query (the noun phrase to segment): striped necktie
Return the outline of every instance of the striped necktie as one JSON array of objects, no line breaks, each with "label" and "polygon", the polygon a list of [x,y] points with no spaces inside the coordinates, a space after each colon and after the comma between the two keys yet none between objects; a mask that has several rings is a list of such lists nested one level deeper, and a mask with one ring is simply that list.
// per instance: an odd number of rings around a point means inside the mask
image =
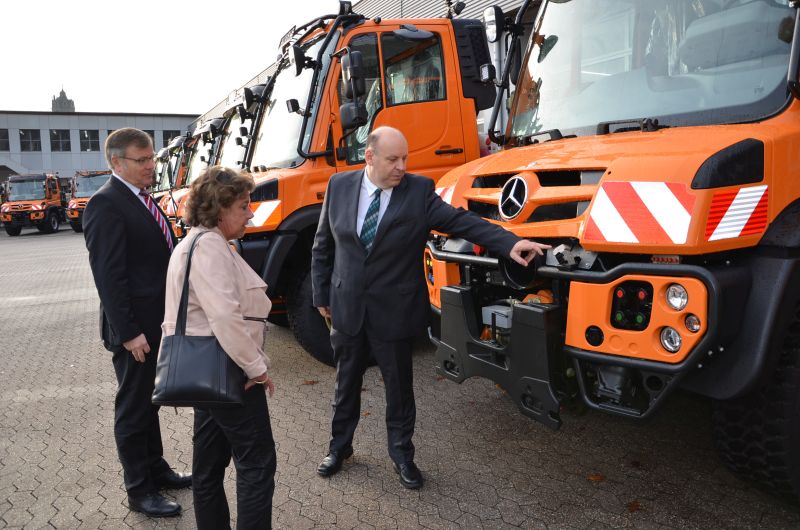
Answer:
[{"label": "striped necktie", "polygon": [[374,197],[368,207],[360,235],[360,239],[366,248],[367,252],[371,251],[371,248],[374,241],[377,230],[380,205],[380,197],[381,189],[379,188],[374,193]]},{"label": "striped necktie", "polygon": [[158,224],[166,240],[170,253],[173,249],[173,240],[166,220],[156,206],[149,193],[148,193],[142,188],[139,193],[148,209]]}]

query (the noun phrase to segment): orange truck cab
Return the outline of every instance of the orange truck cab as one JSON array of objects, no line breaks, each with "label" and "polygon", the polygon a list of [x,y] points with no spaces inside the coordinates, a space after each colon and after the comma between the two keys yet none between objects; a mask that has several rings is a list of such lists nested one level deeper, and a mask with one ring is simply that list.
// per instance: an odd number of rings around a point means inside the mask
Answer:
[{"label": "orange truck cab", "polygon": [[10,236],[19,236],[23,227],[36,227],[40,232],[51,233],[58,231],[61,222],[66,222],[65,213],[66,198],[56,174],[41,173],[10,176],[6,184],[8,196],[7,200],[0,208],[0,217],[6,232]]},{"label": "orange truck cab", "polygon": [[476,113],[491,106],[496,88],[479,80],[479,65],[490,58],[483,28],[479,21],[436,19],[402,20],[368,19],[351,11],[348,2],[342,2],[339,14],[320,17],[289,31],[280,42],[281,57],[274,74],[266,82],[261,106],[235,111],[242,125],[230,128],[245,148],[229,157],[229,147],[223,147],[219,164],[248,168],[258,184],[250,197],[254,217],[239,244],[242,256],[264,279],[274,303],[271,321],[290,326],[299,343],[317,359],[332,365],[328,328],[311,302],[310,251],[328,181],[336,172],[362,169],[368,132],[381,125],[393,125],[404,132],[409,142],[408,170],[438,180],[447,170],[479,157]]},{"label": "orange truck cab", "polygon": [[[521,59],[506,130],[489,133],[504,150],[453,170],[438,183],[442,197],[523,237],[553,245],[545,256],[524,269],[465,241],[434,233],[423,260],[432,306],[440,316],[439,330],[432,329],[438,372],[457,383],[474,376],[491,379],[504,388],[523,413],[555,429],[561,424],[560,406],[575,395],[592,410],[638,420],[650,417],[680,388],[713,400],[713,431],[722,460],[731,470],[791,499],[800,499],[800,162],[799,2],[690,0],[676,2],[599,0],[591,2],[525,2],[516,21],[538,6],[532,36]],[[512,71],[521,48],[514,45],[507,63]],[[496,83],[506,89],[510,75],[507,69]],[[491,66],[485,65],[483,78],[494,78]],[[505,100],[502,91],[496,102],[495,113]]]},{"label": "orange truck cab", "polygon": [[77,171],[70,182],[70,197],[66,211],[66,217],[72,229],[76,232],[82,232],[82,218],[86,205],[91,197],[108,179],[111,175],[111,170],[104,170],[100,171]]}]

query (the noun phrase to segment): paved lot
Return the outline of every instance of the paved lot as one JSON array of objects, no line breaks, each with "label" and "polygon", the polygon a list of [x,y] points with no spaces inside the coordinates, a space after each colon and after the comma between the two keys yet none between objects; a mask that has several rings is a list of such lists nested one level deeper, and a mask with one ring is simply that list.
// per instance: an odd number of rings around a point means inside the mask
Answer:
[{"label": "paved lot", "polygon": [[[555,433],[519,415],[502,391],[487,381],[474,380],[458,385],[439,379],[433,371],[433,349],[422,343],[415,353],[415,389],[418,397],[417,460],[427,481],[420,492],[405,491],[399,484],[386,454],[382,381],[376,368],[370,369],[365,380],[363,416],[355,441],[355,454],[341,473],[326,481],[313,472],[326,449],[333,371],[307,357],[284,328],[272,328],[268,340],[277,390],[269,405],[279,454],[274,519],[277,528],[339,527],[344,528],[800,528],[800,509],[782,503],[736,479],[721,466],[711,445],[707,402],[680,395],[653,421],[641,425],[597,414],[564,413],[564,427]],[[0,238],[0,527],[51,528],[194,528],[191,493],[183,490],[174,496],[186,510],[182,517],[157,523],[128,511],[112,435],[114,379],[110,358],[98,342],[96,296],[81,235],[64,230],[50,236],[26,229],[20,238]],[[188,469],[191,459],[191,413],[186,410],[163,409],[161,413],[167,460],[180,470]],[[230,501],[236,497],[232,470],[226,483]]]}]

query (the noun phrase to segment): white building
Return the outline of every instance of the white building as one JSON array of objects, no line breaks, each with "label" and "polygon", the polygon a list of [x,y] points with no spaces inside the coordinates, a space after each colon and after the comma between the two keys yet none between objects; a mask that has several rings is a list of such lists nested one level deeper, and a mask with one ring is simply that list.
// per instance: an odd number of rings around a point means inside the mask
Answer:
[{"label": "white building", "polygon": [[156,150],[166,145],[171,138],[185,132],[187,127],[198,117],[194,115],[172,114],[143,114],[123,113],[6,111],[0,110],[0,181],[6,180],[9,175],[42,172],[58,172],[61,177],[70,177],[78,170],[99,170],[108,168],[102,148],[109,133],[123,127],[135,127],[149,132],[153,138]]}]

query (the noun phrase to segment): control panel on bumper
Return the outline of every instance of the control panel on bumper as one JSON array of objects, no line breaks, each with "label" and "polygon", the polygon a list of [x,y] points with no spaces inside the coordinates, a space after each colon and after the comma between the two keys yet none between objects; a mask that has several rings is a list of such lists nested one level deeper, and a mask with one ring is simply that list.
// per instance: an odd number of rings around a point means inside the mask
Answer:
[{"label": "control panel on bumper", "polygon": [[[468,251],[453,252],[431,242],[426,251],[424,265],[433,307],[441,312],[440,337],[433,339],[437,346],[437,369],[456,383],[473,376],[486,377],[502,385],[524,413],[552,427],[559,426],[559,402],[566,396],[579,395],[588,406],[624,416],[642,418],[650,415],[688,372],[698,367],[709,351],[720,349],[719,324],[723,289],[745,295],[749,286],[734,282],[732,276],[694,265],[638,262],[624,263],[607,270],[588,270],[562,264],[562,260],[550,254],[545,265],[534,266],[527,280],[511,274],[503,261]],[[591,256],[582,255],[583,263],[590,263]]]}]

